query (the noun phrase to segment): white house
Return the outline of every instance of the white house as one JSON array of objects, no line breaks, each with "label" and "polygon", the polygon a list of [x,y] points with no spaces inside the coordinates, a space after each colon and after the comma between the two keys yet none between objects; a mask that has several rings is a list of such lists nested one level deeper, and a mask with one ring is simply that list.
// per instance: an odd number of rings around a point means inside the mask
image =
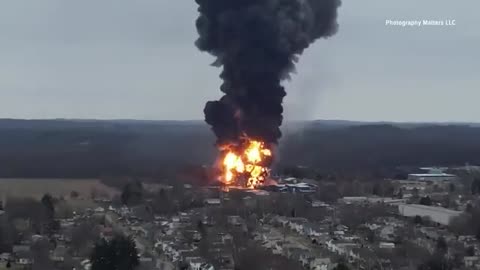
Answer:
[{"label": "white house", "polygon": [[84,270],[90,270],[91,268],[91,264],[90,260],[86,259],[84,260],[80,263]]},{"label": "white house", "polygon": [[219,205],[221,204],[221,200],[218,198],[207,198],[209,199],[205,199],[205,204],[210,205]]},{"label": "white house", "polygon": [[331,264],[331,262],[330,258],[316,258],[310,261],[310,269],[313,270],[328,270]]},{"label": "white house", "polygon": [[104,213],[105,211],[106,210],[102,207],[98,207],[94,209],[94,212],[97,213]]},{"label": "white house", "polygon": [[190,270],[201,270],[202,264],[204,264],[204,260],[199,257],[194,257],[196,258],[191,258],[188,263],[189,267]]},{"label": "white house", "polygon": [[390,242],[380,242],[379,244],[379,248],[386,249],[391,249],[395,248],[395,244]]},{"label": "white house", "polygon": [[[464,263],[466,267],[477,267],[480,265],[480,258],[477,256],[465,256],[464,259]],[[477,269],[479,268],[475,268]]]},{"label": "white house", "polygon": [[9,253],[4,253],[0,254],[0,260],[3,261],[7,261],[11,259],[12,255]]}]

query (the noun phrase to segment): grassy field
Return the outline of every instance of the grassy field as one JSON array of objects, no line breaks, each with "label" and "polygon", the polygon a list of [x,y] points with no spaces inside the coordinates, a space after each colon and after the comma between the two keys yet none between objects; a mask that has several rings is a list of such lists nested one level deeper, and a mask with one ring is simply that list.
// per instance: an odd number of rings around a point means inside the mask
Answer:
[{"label": "grassy field", "polygon": [[8,268],[6,267],[6,263],[2,262],[0,262],[0,270],[20,270],[24,269],[20,266],[18,266],[13,263],[12,264],[10,268]]},{"label": "grassy field", "polygon": [[53,196],[57,197],[62,196],[67,199],[72,191],[76,191],[80,194],[80,198],[90,199],[93,192],[97,195],[112,197],[117,194],[119,194],[119,191],[111,187],[106,186],[97,179],[35,179],[13,178],[0,178],[0,197],[31,197],[39,199],[46,193],[49,193]]}]

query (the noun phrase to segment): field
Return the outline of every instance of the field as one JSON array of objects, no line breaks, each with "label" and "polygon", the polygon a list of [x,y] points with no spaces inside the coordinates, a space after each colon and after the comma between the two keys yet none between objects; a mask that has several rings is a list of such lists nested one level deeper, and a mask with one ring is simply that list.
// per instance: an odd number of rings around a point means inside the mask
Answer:
[{"label": "field", "polygon": [[21,266],[17,266],[14,264],[12,264],[10,268],[8,268],[6,267],[6,263],[4,262],[0,262],[0,270],[21,270],[22,268]]},{"label": "field", "polygon": [[39,199],[46,193],[48,193],[56,197],[62,196],[66,199],[70,198],[70,194],[73,190],[79,193],[79,199],[90,199],[92,194],[103,197],[110,197],[110,198],[119,193],[119,191],[111,187],[106,186],[97,179],[36,179],[14,178],[0,178],[0,192],[1,198],[10,197],[31,197]]}]

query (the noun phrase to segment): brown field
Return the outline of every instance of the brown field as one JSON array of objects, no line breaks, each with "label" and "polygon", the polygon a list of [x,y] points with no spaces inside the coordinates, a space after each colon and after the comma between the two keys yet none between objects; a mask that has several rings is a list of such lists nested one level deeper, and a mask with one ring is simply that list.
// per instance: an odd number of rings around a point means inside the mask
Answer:
[{"label": "brown field", "polygon": [[48,193],[55,197],[63,196],[65,199],[70,198],[71,191],[77,191],[80,195],[79,199],[90,199],[92,193],[96,193],[99,196],[111,198],[120,192],[116,189],[105,185],[97,179],[35,179],[13,178],[0,178],[0,195],[3,197],[31,197],[39,199],[46,193]]}]

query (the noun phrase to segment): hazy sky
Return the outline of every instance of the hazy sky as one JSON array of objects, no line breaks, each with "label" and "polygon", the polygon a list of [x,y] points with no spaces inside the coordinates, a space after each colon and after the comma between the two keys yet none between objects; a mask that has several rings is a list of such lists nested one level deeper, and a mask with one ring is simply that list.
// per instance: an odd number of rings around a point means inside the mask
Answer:
[{"label": "hazy sky", "polygon": [[[220,97],[218,74],[221,70],[209,66],[213,58],[207,54],[198,52],[193,43],[197,37],[194,22],[197,15],[195,1],[187,0],[3,0],[0,5],[0,118],[56,118],[203,119],[203,106],[206,101]],[[297,67],[297,74],[286,84],[288,93],[285,101],[286,119],[328,119],[422,121],[480,121],[480,28],[480,0],[344,0],[339,13],[340,32],[333,38],[319,41],[305,52]],[[456,26],[402,27],[385,26],[385,19],[395,20],[418,19],[456,19]]]}]

